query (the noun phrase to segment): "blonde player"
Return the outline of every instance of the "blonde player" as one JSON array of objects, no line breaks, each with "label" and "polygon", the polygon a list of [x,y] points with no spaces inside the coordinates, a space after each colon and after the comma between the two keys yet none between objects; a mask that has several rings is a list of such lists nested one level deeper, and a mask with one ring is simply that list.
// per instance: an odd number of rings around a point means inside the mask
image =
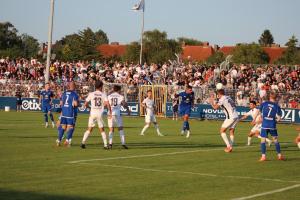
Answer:
[{"label": "blonde player", "polygon": [[[224,151],[228,153],[232,152],[232,148],[234,141],[234,133],[236,125],[238,121],[238,114],[236,110],[236,106],[234,102],[230,97],[225,95],[225,90],[221,89],[217,91],[217,98],[219,99],[217,103],[212,95],[210,101],[210,102],[213,109],[217,109],[222,108],[226,117],[220,129],[220,133],[222,138],[226,145],[227,146]],[[229,129],[230,135],[230,142],[227,137],[226,133],[227,129]]]},{"label": "blonde player", "polygon": [[[106,134],[104,130],[104,124],[102,118],[102,117],[105,105],[108,109],[109,113],[111,113],[111,108],[109,104],[108,99],[106,94],[102,92],[102,88],[103,84],[101,81],[96,81],[95,85],[96,91],[89,93],[88,97],[86,98],[85,105],[87,107],[89,106],[89,102],[91,102],[91,107],[88,125],[88,128],[84,134],[81,145],[81,148],[85,149],[86,147],[86,142],[89,136],[96,124],[97,123],[103,140],[104,148],[104,149],[108,149],[107,142]],[[112,116],[108,116],[108,118],[110,117]]]},{"label": "blonde player", "polygon": [[145,132],[149,127],[152,121],[156,130],[158,136],[163,136],[163,134],[161,134],[159,129],[158,124],[156,120],[154,112],[155,112],[155,108],[154,101],[152,98],[152,90],[148,90],[147,93],[147,98],[144,99],[142,103],[142,107],[146,109],[145,121],[145,125],[140,135],[142,135],[143,136]]},{"label": "blonde player", "polygon": [[[259,111],[260,110],[256,108],[256,104],[257,105],[255,101],[250,101],[249,107],[250,109],[251,110],[244,115],[243,116],[240,120],[244,120],[245,119],[249,116],[253,117],[252,118],[252,120],[251,124],[254,125],[249,134],[248,133],[248,138],[247,145],[250,146],[251,144],[252,137],[255,136],[259,138],[261,138],[260,134],[261,128],[261,123],[262,121],[261,116]],[[272,142],[270,139],[266,138],[266,140],[268,144],[268,146],[270,146]]]},{"label": "blonde player", "polygon": [[127,110],[129,115],[130,115],[130,111],[126,103],[125,104],[124,96],[120,95],[121,87],[116,85],[112,88],[114,92],[108,96],[108,100],[111,107],[112,112],[111,115],[113,117],[109,118],[108,117],[109,135],[109,143],[108,148],[111,149],[112,149],[113,142],[113,138],[114,128],[117,127],[119,131],[120,138],[122,146],[124,149],[128,149],[128,148],[125,143],[125,136],[123,128],[123,120],[121,114],[121,106],[125,107]]}]

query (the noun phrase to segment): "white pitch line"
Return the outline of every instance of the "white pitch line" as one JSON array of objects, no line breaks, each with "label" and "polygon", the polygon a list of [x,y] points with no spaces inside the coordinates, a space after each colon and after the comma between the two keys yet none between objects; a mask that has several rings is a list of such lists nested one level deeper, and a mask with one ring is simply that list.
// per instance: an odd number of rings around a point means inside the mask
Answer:
[{"label": "white pitch line", "polygon": [[278,193],[289,190],[300,187],[300,184],[295,184],[297,185],[294,185],[287,187],[271,191],[257,194],[249,196],[237,198],[231,199],[234,200],[243,200],[252,199],[258,197],[265,196],[271,194]]},{"label": "white pitch line", "polygon": [[100,166],[105,167],[120,168],[137,170],[155,172],[171,173],[180,174],[185,174],[202,176],[211,177],[229,178],[234,179],[248,179],[252,180],[269,181],[279,182],[288,183],[300,183],[300,181],[293,181],[277,179],[262,178],[237,176],[218,175],[217,174],[201,173],[196,172],[180,171],[169,170],[155,169],[145,168],[129,166],[119,165],[113,165],[97,163],[86,163],[82,162],[77,164],[85,165]]},{"label": "white pitch line", "polygon": [[[83,163],[97,161],[118,160],[121,159],[141,158],[146,157],[153,157],[169,155],[173,155],[190,153],[201,152],[218,151],[223,150],[223,148],[217,148],[213,149],[203,149],[187,151],[171,152],[167,153],[149,154],[128,156],[120,157],[101,158],[96,159],[78,160],[74,161],[70,161],[67,163],[74,164],[79,163]],[[236,147],[233,149],[241,149],[254,147],[256,146],[250,146],[252,147],[246,146],[242,147]]]}]

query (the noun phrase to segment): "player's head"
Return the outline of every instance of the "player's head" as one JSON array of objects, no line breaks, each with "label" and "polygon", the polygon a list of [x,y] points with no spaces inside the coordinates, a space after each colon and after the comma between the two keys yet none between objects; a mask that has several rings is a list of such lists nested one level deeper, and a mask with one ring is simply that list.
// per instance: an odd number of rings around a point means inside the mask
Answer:
[{"label": "player's head", "polygon": [[45,85],[45,90],[49,90],[50,89],[50,85],[51,84],[47,83]]},{"label": "player's head", "polygon": [[113,87],[113,91],[116,92],[120,92],[121,90],[121,86],[117,85],[114,85]]},{"label": "player's head", "polygon": [[257,104],[256,105],[256,101],[250,101],[249,108],[250,106],[250,110],[251,109],[255,108]]},{"label": "player's head", "polygon": [[76,90],[75,89],[75,84],[72,80],[72,82],[69,82],[68,87],[69,85],[69,90],[72,91]]},{"label": "player's head", "polygon": [[147,96],[148,98],[152,98],[152,90],[148,90],[147,92]]},{"label": "player's head", "polygon": [[217,97],[219,98],[225,95],[225,93],[224,89],[221,89],[217,91]]},{"label": "player's head", "polygon": [[269,100],[272,101],[276,101],[277,97],[277,94],[276,93],[272,91],[273,92],[270,92],[269,96]]},{"label": "player's head", "polygon": [[98,90],[102,90],[103,84],[103,82],[98,80],[95,82],[95,89]]},{"label": "player's head", "polygon": [[189,85],[187,86],[186,87],[186,91],[185,89],[186,93],[188,93],[189,94],[193,92],[192,88],[193,87]]}]

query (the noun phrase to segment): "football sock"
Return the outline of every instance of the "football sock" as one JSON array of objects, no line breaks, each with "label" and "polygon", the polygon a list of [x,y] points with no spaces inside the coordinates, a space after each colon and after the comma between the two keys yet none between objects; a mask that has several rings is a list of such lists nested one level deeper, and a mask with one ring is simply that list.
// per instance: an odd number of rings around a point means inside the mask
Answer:
[{"label": "football sock", "polygon": [[227,147],[230,147],[231,146],[227,137],[226,133],[221,133],[221,136]]},{"label": "football sock", "polygon": [[109,144],[112,144],[113,142],[113,132],[109,132]]},{"label": "football sock", "polygon": [[145,125],[143,129],[142,130],[141,134],[144,134],[145,132],[149,127],[149,125]]},{"label": "football sock", "polygon": [[189,123],[190,122],[186,121],[186,130],[190,130]]},{"label": "football sock", "polygon": [[275,147],[277,154],[280,154],[281,152],[281,150],[279,142],[275,142]]},{"label": "football sock", "polygon": [[251,145],[251,143],[252,137],[248,137],[248,141],[247,144],[250,145]]},{"label": "football sock", "polygon": [[67,132],[67,140],[73,139],[72,138],[74,132],[74,128],[72,127],[73,128],[69,128]]},{"label": "football sock", "polygon": [[52,113],[50,113],[50,118],[52,122],[54,122],[54,118]]},{"label": "football sock", "polygon": [[231,147],[234,143],[234,135],[230,135],[230,141]]},{"label": "football sock", "polygon": [[48,122],[48,116],[46,112],[44,115],[44,118],[45,122]]},{"label": "football sock", "polygon": [[91,132],[87,130],[84,134],[82,141],[82,144],[85,144],[87,139],[88,139],[90,133]]},{"label": "football sock", "polygon": [[61,141],[64,134],[64,130],[60,125],[58,128],[58,140]]},{"label": "football sock", "polygon": [[101,134],[103,141],[104,146],[107,147],[107,140],[106,133],[105,132],[101,132]]},{"label": "football sock", "polygon": [[125,137],[124,130],[120,130],[119,133],[122,146],[123,145],[125,145]]},{"label": "football sock", "polygon": [[262,155],[265,155],[266,153],[266,143],[264,142],[265,143],[261,143],[261,151]]}]

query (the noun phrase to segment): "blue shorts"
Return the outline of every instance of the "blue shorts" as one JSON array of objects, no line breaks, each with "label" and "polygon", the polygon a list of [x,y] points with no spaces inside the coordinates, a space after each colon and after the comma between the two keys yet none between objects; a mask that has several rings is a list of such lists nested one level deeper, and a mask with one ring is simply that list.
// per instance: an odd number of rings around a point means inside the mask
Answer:
[{"label": "blue shorts", "polygon": [[186,115],[190,116],[191,111],[191,107],[189,106],[187,107],[180,107],[179,110],[179,114],[182,116]]},{"label": "blue shorts", "polygon": [[42,112],[44,113],[48,113],[50,111],[51,113],[52,107],[52,106],[48,104],[49,105],[42,105]]},{"label": "blue shorts", "polygon": [[76,119],[72,118],[61,117],[60,122],[61,125],[70,125],[74,126],[75,124],[75,120]]},{"label": "blue shorts", "polygon": [[277,130],[275,129],[261,129],[260,136],[264,138],[267,138],[268,136],[269,133],[272,137],[277,137],[278,135]]}]

